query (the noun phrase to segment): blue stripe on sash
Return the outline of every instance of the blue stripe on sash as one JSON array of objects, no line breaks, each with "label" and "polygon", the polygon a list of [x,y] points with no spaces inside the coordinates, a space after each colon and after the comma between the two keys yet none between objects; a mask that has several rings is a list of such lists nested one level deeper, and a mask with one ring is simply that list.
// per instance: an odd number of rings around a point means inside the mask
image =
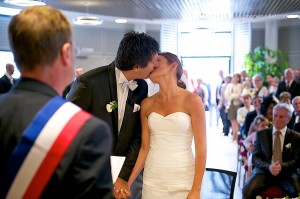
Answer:
[{"label": "blue stripe on sash", "polygon": [[6,166],[3,178],[1,179],[0,186],[0,198],[5,198],[5,197],[17,174],[24,160],[35,142],[36,139],[46,124],[53,115],[66,101],[62,98],[57,96],[48,102],[38,113],[33,120],[33,121],[26,129],[20,141],[17,145],[12,154]]}]

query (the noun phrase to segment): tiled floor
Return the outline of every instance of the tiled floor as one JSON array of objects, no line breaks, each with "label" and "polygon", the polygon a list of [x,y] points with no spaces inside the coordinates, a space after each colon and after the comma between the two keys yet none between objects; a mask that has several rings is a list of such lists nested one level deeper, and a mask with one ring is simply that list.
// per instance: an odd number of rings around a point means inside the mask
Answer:
[{"label": "tiled floor", "polygon": [[[217,125],[212,122],[212,125],[207,124],[207,160],[206,167],[213,168],[217,168],[226,170],[235,171],[236,173],[237,167],[237,144],[236,142],[232,142],[232,140],[230,136],[223,136],[221,128],[221,122],[218,128]],[[234,195],[234,199],[242,199],[241,189],[238,185],[239,179],[238,180],[239,175],[237,175],[237,177]]]}]

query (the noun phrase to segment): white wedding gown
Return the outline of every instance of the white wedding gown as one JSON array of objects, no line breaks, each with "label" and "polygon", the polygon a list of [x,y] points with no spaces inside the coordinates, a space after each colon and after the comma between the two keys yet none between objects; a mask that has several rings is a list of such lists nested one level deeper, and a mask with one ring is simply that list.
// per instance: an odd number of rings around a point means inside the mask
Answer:
[{"label": "white wedding gown", "polygon": [[190,116],[188,114],[181,112],[175,112],[164,117],[158,113],[152,112],[148,117],[148,123],[150,131],[150,149],[145,164],[143,182],[143,190],[142,195],[143,199],[185,199],[187,196],[192,185],[194,177],[194,156],[192,150],[192,146],[193,135]]}]

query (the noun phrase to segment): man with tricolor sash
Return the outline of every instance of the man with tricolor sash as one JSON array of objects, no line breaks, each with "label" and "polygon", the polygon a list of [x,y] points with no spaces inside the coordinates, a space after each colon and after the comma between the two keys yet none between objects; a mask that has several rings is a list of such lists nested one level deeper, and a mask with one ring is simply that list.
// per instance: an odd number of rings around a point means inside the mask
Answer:
[{"label": "man with tricolor sash", "polygon": [[106,123],[60,97],[68,84],[73,79],[75,55],[71,27],[66,17],[59,11],[48,6],[34,6],[25,9],[19,14],[13,17],[8,28],[9,42],[18,68],[21,74],[21,79],[9,92],[0,96],[0,198],[9,198],[13,199],[26,198],[112,198],[112,183],[110,159],[112,148],[112,140],[110,131]]}]

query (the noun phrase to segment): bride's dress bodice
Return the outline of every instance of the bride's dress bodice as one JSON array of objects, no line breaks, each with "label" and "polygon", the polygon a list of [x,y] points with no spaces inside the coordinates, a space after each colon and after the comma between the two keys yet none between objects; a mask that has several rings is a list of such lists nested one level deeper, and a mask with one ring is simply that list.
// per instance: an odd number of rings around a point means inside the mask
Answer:
[{"label": "bride's dress bodice", "polygon": [[188,114],[181,112],[177,112],[164,116],[154,112],[152,112],[148,117],[148,124],[150,131],[150,149],[145,163],[144,176],[144,183],[151,186],[167,189],[190,189],[194,176],[194,158],[191,145],[192,145],[193,136],[190,116]]}]

